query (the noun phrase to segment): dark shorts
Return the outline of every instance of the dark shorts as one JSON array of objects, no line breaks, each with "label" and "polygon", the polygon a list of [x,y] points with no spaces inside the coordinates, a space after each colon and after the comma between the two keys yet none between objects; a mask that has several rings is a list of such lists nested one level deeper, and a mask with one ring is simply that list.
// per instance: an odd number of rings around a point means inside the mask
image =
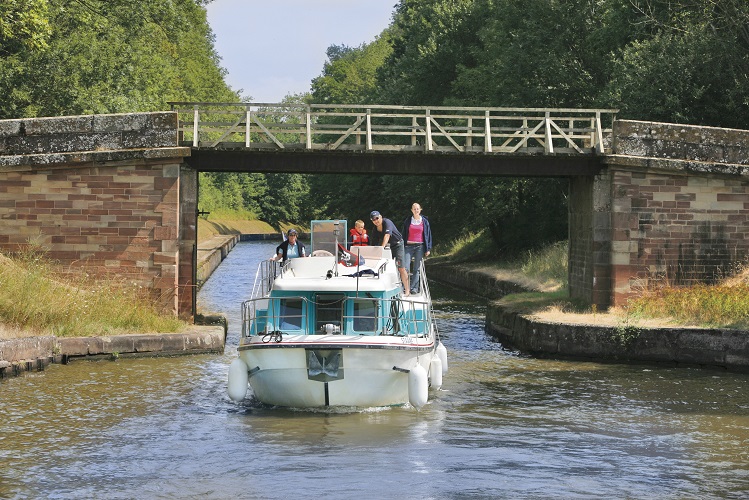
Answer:
[{"label": "dark shorts", "polygon": [[395,259],[396,267],[400,269],[400,268],[404,268],[404,247],[403,240],[395,244],[390,244],[390,248],[394,259]]}]

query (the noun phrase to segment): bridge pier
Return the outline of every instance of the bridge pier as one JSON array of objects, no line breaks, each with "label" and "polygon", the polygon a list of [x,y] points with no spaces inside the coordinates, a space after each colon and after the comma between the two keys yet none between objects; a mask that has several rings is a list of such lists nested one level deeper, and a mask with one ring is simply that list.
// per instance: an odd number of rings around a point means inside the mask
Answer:
[{"label": "bridge pier", "polygon": [[667,285],[676,286],[713,283],[732,274],[740,266],[747,267],[749,255],[749,131],[659,123],[618,120],[614,123],[612,153],[602,158],[606,168],[596,176],[571,178],[570,187],[570,249],[569,274],[571,295],[601,307],[626,305],[628,298],[645,288]]},{"label": "bridge pier", "polygon": [[165,309],[192,319],[193,274],[192,252],[196,239],[197,172],[186,167],[182,159],[190,154],[190,149],[176,146],[176,114],[168,112],[27,119],[0,121],[0,250],[14,251],[31,244],[40,246],[61,268],[70,272],[115,277],[145,287]]},{"label": "bridge pier", "polygon": [[612,221],[610,189],[611,185],[610,173],[607,169],[594,176],[580,176],[570,178],[568,207],[569,215],[569,243],[568,278],[570,297],[595,305],[603,311],[610,306],[612,298],[610,292],[612,285],[611,239]]}]

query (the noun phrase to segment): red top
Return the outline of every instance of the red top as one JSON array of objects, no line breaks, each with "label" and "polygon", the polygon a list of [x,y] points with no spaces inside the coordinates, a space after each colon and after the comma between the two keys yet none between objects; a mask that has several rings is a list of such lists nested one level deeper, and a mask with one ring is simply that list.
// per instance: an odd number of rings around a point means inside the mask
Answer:
[{"label": "red top", "polygon": [[424,242],[424,227],[423,222],[419,224],[410,224],[408,229],[407,242],[421,243]]}]

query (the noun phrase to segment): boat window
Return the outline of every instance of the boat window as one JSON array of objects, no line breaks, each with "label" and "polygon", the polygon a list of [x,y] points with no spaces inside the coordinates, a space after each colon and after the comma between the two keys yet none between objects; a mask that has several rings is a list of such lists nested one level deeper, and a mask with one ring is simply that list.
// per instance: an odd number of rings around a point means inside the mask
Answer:
[{"label": "boat window", "polygon": [[281,330],[298,330],[302,329],[303,311],[303,302],[301,298],[280,299],[279,312],[279,322]]},{"label": "boat window", "polygon": [[315,332],[319,332],[324,331],[324,326],[329,324],[338,327],[339,331],[342,324],[343,307],[342,307],[345,297],[344,295],[336,294],[318,294],[316,298]]},{"label": "boat window", "polygon": [[353,330],[359,332],[372,332],[376,330],[376,325],[377,301],[370,299],[360,299],[354,301],[353,305],[354,309],[353,314]]}]

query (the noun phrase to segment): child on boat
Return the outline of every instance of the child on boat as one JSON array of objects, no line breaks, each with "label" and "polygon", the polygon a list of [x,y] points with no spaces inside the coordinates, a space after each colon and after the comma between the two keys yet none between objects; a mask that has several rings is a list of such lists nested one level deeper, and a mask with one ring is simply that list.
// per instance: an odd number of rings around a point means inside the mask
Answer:
[{"label": "child on boat", "polygon": [[355,223],[355,227],[350,230],[351,244],[350,246],[367,246],[369,243],[369,236],[364,226],[364,222],[361,220],[357,220]]}]

